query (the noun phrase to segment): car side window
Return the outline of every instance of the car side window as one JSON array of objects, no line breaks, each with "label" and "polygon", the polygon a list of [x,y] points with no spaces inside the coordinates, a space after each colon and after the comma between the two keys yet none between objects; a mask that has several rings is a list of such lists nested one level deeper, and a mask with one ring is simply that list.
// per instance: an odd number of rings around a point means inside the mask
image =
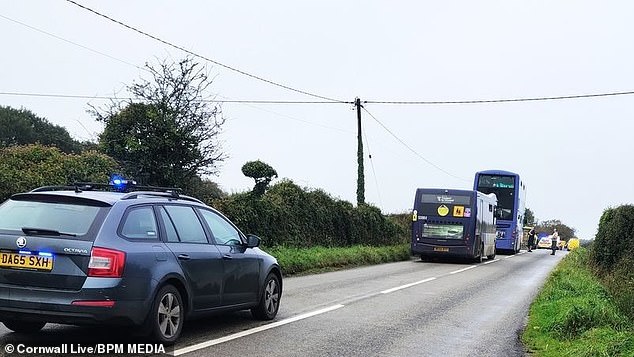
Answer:
[{"label": "car side window", "polygon": [[242,243],[239,231],[235,229],[232,225],[219,215],[211,211],[205,210],[199,210],[202,216],[208,225],[217,244],[222,245],[239,245]]},{"label": "car side window", "polygon": [[157,227],[153,209],[149,206],[144,207],[138,207],[130,209],[127,213],[121,229],[121,233],[124,237],[132,239],[157,239]]},{"label": "car side window", "polygon": [[159,209],[160,215],[163,221],[165,228],[168,242],[179,242],[180,240],[177,233],[173,223],[170,217],[167,213],[164,207],[160,207]]},{"label": "car side window", "polygon": [[188,243],[208,243],[207,238],[200,221],[193,208],[186,206],[164,206],[167,213],[174,225],[174,227],[181,242]]}]

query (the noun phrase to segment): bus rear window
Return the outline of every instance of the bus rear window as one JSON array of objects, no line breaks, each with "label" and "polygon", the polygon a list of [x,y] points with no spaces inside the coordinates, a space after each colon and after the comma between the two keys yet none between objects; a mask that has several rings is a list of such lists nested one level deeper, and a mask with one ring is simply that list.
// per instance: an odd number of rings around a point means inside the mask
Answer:
[{"label": "bus rear window", "polygon": [[426,223],[423,225],[422,238],[443,239],[463,239],[463,234],[464,228],[462,224],[446,224]]}]

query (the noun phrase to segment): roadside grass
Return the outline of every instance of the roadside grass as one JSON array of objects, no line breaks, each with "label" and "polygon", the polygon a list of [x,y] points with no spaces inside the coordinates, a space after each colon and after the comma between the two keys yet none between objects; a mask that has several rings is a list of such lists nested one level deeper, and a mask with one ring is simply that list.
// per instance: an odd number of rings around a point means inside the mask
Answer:
[{"label": "roadside grass", "polygon": [[328,271],[357,266],[377,264],[390,262],[401,261],[410,259],[410,244],[402,244],[400,245],[375,247],[360,245],[348,247],[323,247],[299,248],[279,246],[270,248],[264,248],[264,250],[276,257],[282,269],[284,275],[294,275]]},{"label": "roadside grass", "polygon": [[522,335],[522,341],[533,356],[553,357],[566,356],[584,357],[595,356],[634,356],[634,324],[620,311],[607,291],[593,274],[588,264],[588,251],[581,247],[567,255],[551,274],[530,309],[528,324]]}]

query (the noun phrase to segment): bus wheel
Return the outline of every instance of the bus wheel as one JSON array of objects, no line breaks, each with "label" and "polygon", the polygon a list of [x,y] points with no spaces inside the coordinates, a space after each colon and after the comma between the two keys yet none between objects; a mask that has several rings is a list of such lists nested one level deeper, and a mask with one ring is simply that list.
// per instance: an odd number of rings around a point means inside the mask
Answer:
[{"label": "bus wheel", "polygon": [[475,258],[475,262],[478,263],[482,263],[483,261],[484,247],[483,243],[480,247],[478,255]]}]

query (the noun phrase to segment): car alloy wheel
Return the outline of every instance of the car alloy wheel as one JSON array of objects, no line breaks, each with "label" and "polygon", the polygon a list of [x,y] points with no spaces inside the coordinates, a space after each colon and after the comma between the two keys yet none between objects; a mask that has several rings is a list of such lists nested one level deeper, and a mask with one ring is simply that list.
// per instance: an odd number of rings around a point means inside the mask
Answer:
[{"label": "car alloy wheel", "polygon": [[266,277],[263,293],[257,306],[250,310],[255,318],[263,320],[270,320],[275,318],[279,307],[281,292],[281,288],[278,277],[275,274],[271,273]]},{"label": "car alloy wheel", "polygon": [[170,285],[162,287],[157,295],[153,309],[154,318],[153,319],[154,323],[152,327],[154,337],[160,342],[165,343],[173,343],[180,335],[184,318],[184,311],[180,294],[177,289]]}]

